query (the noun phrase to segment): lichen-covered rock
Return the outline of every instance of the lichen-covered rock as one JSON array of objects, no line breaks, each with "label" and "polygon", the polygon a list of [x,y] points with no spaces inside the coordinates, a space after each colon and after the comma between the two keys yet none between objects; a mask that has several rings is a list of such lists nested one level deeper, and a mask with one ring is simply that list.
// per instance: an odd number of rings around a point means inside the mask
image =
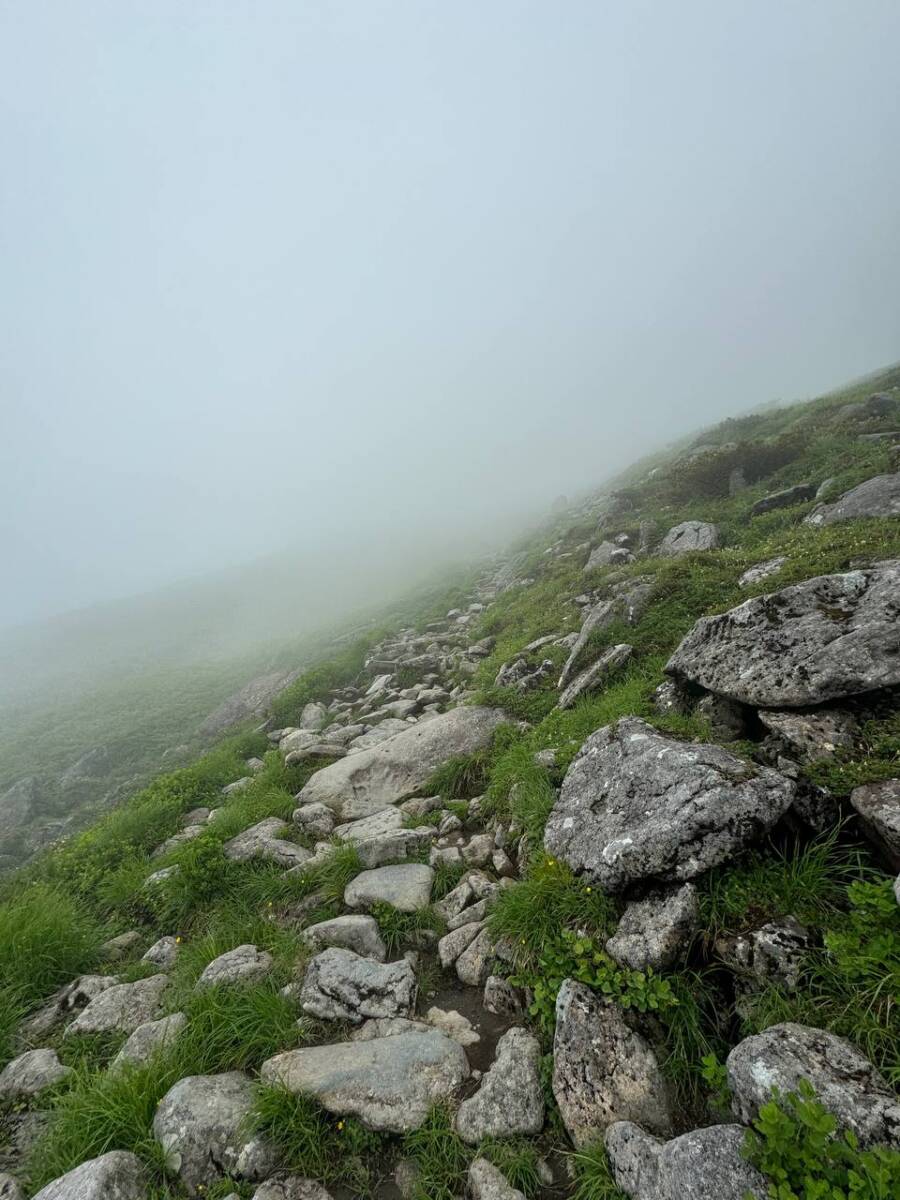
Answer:
[{"label": "lichen-covered rock", "polygon": [[692,520],[684,522],[670,529],[661,543],[658,553],[663,556],[675,556],[689,552],[715,550],[721,545],[718,526],[710,523]]},{"label": "lichen-covered rock", "polygon": [[255,1181],[265,1178],[277,1165],[272,1147],[248,1132],[248,1118],[254,1103],[254,1088],[251,1079],[239,1071],[224,1074],[186,1077],[174,1085],[161,1100],[153,1120],[153,1135],[163,1149],[168,1169],[178,1176],[190,1195],[197,1195],[227,1175]]},{"label": "lichen-covered rock", "polygon": [[483,997],[483,1006],[485,1010],[495,1015],[517,1015],[523,1013],[526,1005],[524,990],[511,984],[506,978],[498,975],[490,975],[485,983]]},{"label": "lichen-covered rock", "polygon": [[479,1156],[471,1163],[468,1173],[468,1189],[472,1200],[525,1200],[524,1193],[512,1187],[500,1170],[485,1158]]},{"label": "lichen-covered rock", "polygon": [[575,677],[561,693],[557,707],[563,710],[572,707],[578,699],[595,691],[602,687],[610,674],[618,670],[627,663],[633,653],[633,646],[622,642],[605,650],[594,663]]},{"label": "lichen-covered rock", "polygon": [[406,1032],[394,1036],[305,1048],[277,1055],[263,1064],[260,1077],[265,1084],[281,1084],[296,1093],[312,1095],[327,1110],[341,1116],[354,1115],[373,1130],[401,1133],[420,1128],[433,1104],[446,1101],[470,1073],[465,1052],[454,1040],[435,1030],[428,1032]]},{"label": "lichen-covered rock", "polygon": [[149,1181],[141,1161],[133,1153],[122,1151],[112,1151],[84,1163],[40,1190],[33,1200],[147,1200]]},{"label": "lichen-covered rock", "polygon": [[900,515],[900,473],[874,476],[844,494],[835,503],[819,505],[806,519],[805,523],[817,527],[825,526],[849,520],[873,517],[891,517]]},{"label": "lichen-covered rock", "polygon": [[131,1033],[140,1025],[156,1018],[161,1008],[162,994],[169,982],[167,975],[159,974],[130,983],[118,984],[103,991],[92,1000],[66,1029],[66,1036],[112,1032]]},{"label": "lichen-covered rock", "polygon": [[755,990],[773,983],[788,991],[794,991],[798,987],[805,956],[810,944],[809,931],[791,915],[781,920],[770,922],[756,929],[730,937],[719,938],[716,942],[716,951],[722,959],[738,976],[739,990]]},{"label": "lichen-covered rock", "polygon": [[579,982],[565,980],[557,997],[552,1088],[564,1125],[574,1145],[580,1150],[597,1141],[608,1127],[616,1121],[629,1120],[663,1135],[671,1131],[671,1119],[666,1084],[652,1048],[642,1035],[630,1027],[620,1006],[605,1000]]},{"label": "lichen-covered rock", "polygon": [[794,1023],[783,1023],[744,1039],[730,1053],[726,1063],[734,1116],[745,1124],[750,1124],[776,1088],[782,1096],[797,1091],[801,1079],[808,1080],[824,1108],[834,1115],[840,1128],[852,1130],[862,1145],[900,1145],[900,1102],[876,1069],[852,1043],[826,1031]]},{"label": "lichen-covered rock", "polygon": [[855,788],[851,795],[851,802],[861,817],[866,830],[873,839],[884,851],[896,868],[900,868],[900,779],[890,779]]},{"label": "lichen-covered rock", "polygon": [[690,1132],[666,1142],[652,1136],[630,1121],[621,1121],[610,1126],[605,1137],[607,1154],[617,1186],[634,1200],[744,1200],[749,1195],[762,1199],[769,1194],[767,1181],[742,1155],[745,1130],[740,1125],[716,1125]]},{"label": "lichen-covered rock", "polygon": [[357,1024],[368,1018],[409,1017],[414,1007],[417,991],[416,973],[406,959],[387,964],[363,957],[347,949],[331,947],[318,954],[309,962],[299,997],[301,1009],[310,1015],[326,1020],[344,1020]]},{"label": "lichen-covered rock", "polygon": [[825,708],[808,712],[788,710],[760,710],[758,714],[760,722],[769,732],[772,744],[799,762],[812,762],[832,757],[837,749],[852,749],[859,733],[859,726],[852,713],[837,708]]},{"label": "lichen-covered rock", "polygon": [[474,1145],[486,1137],[511,1137],[521,1135],[535,1135],[541,1131],[544,1121],[544,1104],[540,1076],[541,1048],[537,1039],[522,1028],[514,1027],[506,1032],[497,1043],[495,1061],[483,1078],[479,1090],[459,1106],[456,1122],[457,1131],[465,1141]]},{"label": "lichen-covered rock", "polygon": [[36,1096],[47,1089],[56,1085],[70,1074],[71,1069],[61,1063],[55,1050],[46,1048],[27,1051],[10,1062],[0,1072],[0,1103],[8,1103]]},{"label": "lichen-covered rock", "polygon": [[253,944],[244,944],[213,959],[202,972],[196,984],[197,990],[215,986],[254,983],[262,979],[271,971],[273,964],[272,956],[266,951],[261,951]]},{"label": "lichen-covered rock", "polygon": [[24,1195],[16,1180],[10,1175],[5,1172],[0,1172],[0,1200],[24,1200]]},{"label": "lichen-covered rock", "polygon": [[681,742],[660,733],[636,717],[627,717],[590,735],[571,764],[545,829],[545,849],[609,891],[618,891],[640,880],[689,880],[726,860],[769,830],[788,810],[795,795],[795,783],[770,768],[756,768],[717,745]]},{"label": "lichen-covered rock", "polygon": [[341,916],[314,924],[302,931],[301,938],[315,949],[322,950],[331,947],[341,947],[378,962],[385,962],[387,950],[375,919],[371,916],[359,914]]},{"label": "lichen-covered rock", "polygon": [[813,578],[774,593],[758,596],[719,616],[700,618],[667,663],[667,672],[706,689],[759,708],[798,708],[900,684],[900,561],[888,561],[863,570]]},{"label": "lichen-covered rock", "polygon": [[110,1065],[110,1069],[118,1069],[127,1064],[143,1064],[159,1051],[172,1045],[175,1040],[188,1023],[186,1014],[178,1012],[139,1026],[127,1039]]},{"label": "lichen-covered rock", "polygon": [[367,907],[379,902],[388,904],[400,911],[412,913],[429,905],[434,876],[432,867],[422,864],[400,864],[363,871],[346,886],[343,902],[350,908]]},{"label": "lichen-covered rock", "polygon": [[304,833],[316,838],[326,838],[331,835],[334,825],[334,815],[331,809],[319,803],[310,803],[299,807],[294,811],[292,819]]},{"label": "lichen-covered rock", "polygon": [[488,929],[482,928],[456,960],[456,972],[460,982],[471,987],[481,988],[489,976],[496,957],[496,945],[493,937]]},{"label": "lichen-covered rock", "polygon": [[636,970],[651,968],[657,971],[673,965],[690,942],[697,927],[699,912],[696,886],[687,882],[678,888],[655,890],[642,899],[628,904],[614,934],[606,943],[606,952],[620,964]]},{"label": "lichen-covered rock", "polygon": [[298,797],[300,803],[315,802],[323,803],[345,820],[363,817],[412,796],[421,789],[435,770],[454,755],[470,754],[487,745],[495,730],[506,718],[502,710],[473,706],[460,706],[430,720],[419,722],[381,744],[353,754],[317,772],[307,783]]}]

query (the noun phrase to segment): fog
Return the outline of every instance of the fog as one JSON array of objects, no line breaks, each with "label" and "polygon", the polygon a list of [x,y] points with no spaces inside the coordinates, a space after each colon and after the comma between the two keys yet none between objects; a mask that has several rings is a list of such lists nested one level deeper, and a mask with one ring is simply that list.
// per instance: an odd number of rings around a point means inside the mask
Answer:
[{"label": "fog", "polygon": [[6,0],[0,7],[0,556],[0,625],[11,626],[279,556],[316,573],[344,563],[361,593],[371,564],[424,564],[487,546],[565,495],[593,486],[635,457],[687,431],[770,400],[811,395],[898,358],[900,114],[896,76],[900,9],[895,0],[611,3],[239,0]]}]

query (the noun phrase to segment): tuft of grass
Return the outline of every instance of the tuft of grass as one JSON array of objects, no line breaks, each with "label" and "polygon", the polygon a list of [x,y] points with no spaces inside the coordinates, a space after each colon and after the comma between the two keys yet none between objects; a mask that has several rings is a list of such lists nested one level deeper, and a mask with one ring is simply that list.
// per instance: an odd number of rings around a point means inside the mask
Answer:
[{"label": "tuft of grass", "polygon": [[482,794],[487,786],[490,761],[490,749],[481,749],[470,754],[454,756],[432,773],[424,788],[425,795],[441,795],[446,800],[455,800],[468,799]]},{"label": "tuft of grass", "polygon": [[412,1200],[454,1200],[465,1191],[467,1168],[475,1155],[472,1149],[464,1143],[455,1130],[453,1113],[448,1107],[440,1105],[432,1108],[421,1128],[405,1135],[402,1142],[404,1155],[415,1163],[417,1171]]},{"label": "tuft of grass", "polygon": [[538,1170],[539,1153],[535,1144],[523,1138],[497,1139],[489,1138],[479,1143],[478,1154],[486,1158],[503,1173],[512,1188],[519,1189],[528,1199],[541,1191],[542,1183]]},{"label": "tuft of grass", "polygon": [[257,984],[213,987],[193,993],[185,1008],[189,1023],[178,1043],[178,1056],[190,1064],[190,1072],[205,1074],[254,1068],[278,1052],[291,1049],[301,1043],[302,1033],[297,1023],[295,1005],[271,982],[266,980]]},{"label": "tuft of grass", "polygon": [[442,933],[445,928],[437,913],[430,907],[409,913],[400,911],[387,903],[375,903],[371,909],[371,914],[377,921],[380,933],[384,941],[390,956],[396,955],[404,945],[415,939],[416,934],[426,931],[436,934]]},{"label": "tuft of grass", "polygon": [[605,1148],[602,1142],[570,1155],[574,1178],[573,1200],[627,1200],[626,1196],[616,1185]]}]

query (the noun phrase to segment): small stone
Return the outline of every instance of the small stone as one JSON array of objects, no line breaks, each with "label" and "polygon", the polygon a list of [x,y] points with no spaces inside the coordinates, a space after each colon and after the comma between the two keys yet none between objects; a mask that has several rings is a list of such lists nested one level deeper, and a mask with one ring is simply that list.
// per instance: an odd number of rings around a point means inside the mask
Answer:
[{"label": "small stone", "polygon": [[315,838],[326,838],[331,835],[335,819],[332,810],[323,804],[317,803],[312,803],[300,807],[295,810],[292,818],[294,823],[305,833]]},{"label": "small stone", "polygon": [[253,944],[244,944],[219,956],[210,962],[200,976],[195,986],[197,990],[212,986],[256,983],[271,971],[273,964],[272,956],[268,952],[259,950]]},{"label": "small stone", "polygon": [[483,1007],[489,1012],[495,1015],[518,1015],[525,1011],[525,997],[524,990],[513,985],[506,979],[497,975],[490,975],[485,983],[483,998]]},{"label": "small stone", "polygon": [[446,1010],[436,1007],[430,1007],[426,1015],[426,1019],[429,1024],[447,1035],[464,1047],[480,1043],[480,1036],[472,1026],[470,1021],[455,1010]]},{"label": "small stone", "polygon": [[456,962],[459,957],[468,947],[476,937],[483,927],[481,922],[476,921],[461,925],[441,938],[438,942],[438,953],[441,967],[446,970]]},{"label": "small stone", "polygon": [[119,984],[105,990],[93,999],[66,1029],[65,1036],[111,1032],[130,1033],[140,1025],[156,1017],[162,1004],[162,993],[170,981],[166,975],[160,974],[131,983]]},{"label": "small stone", "polygon": [[153,944],[142,956],[142,960],[157,966],[162,970],[169,970],[174,964],[180,950],[180,942],[175,936],[165,936]]},{"label": "small stone", "polygon": [[350,950],[361,956],[383,963],[387,956],[387,949],[380,935],[378,923],[373,917],[365,915],[345,915],[310,926],[301,933],[302,939],[318,950],[334,947],[339,947]]},{"label": "small stone", "polygon": [[491,967],[496,955],[496,948],[493,938],[487,929],[482,929],[456,961],[456,973],[462,983],[472,987],[482,988],[491,972]]},{"label": "small stone", "polygon": [[486,1159],[480,1156],[471,1163],[468,1173],[468,1186],[471,1200],[525,1200],[524,1194],[511,1186],[502,1172]]},{"label": "small stone", "polygon": [[663,540],[658,552],[661,556],[674,556],[686,553],[718,549],[720,545],[720,535],[717,525],[699,521],[686,521],[670,529]]},{"label": "small stone", "polygon": [[606,951],[616,962],[635,970],[661,970],[673,965],[682,951],[686,949],[698,925],[699,909],[696,886],[687,883],[678,888],[654,891],[642,900],[629,903],[614,934],[605,944]]}]

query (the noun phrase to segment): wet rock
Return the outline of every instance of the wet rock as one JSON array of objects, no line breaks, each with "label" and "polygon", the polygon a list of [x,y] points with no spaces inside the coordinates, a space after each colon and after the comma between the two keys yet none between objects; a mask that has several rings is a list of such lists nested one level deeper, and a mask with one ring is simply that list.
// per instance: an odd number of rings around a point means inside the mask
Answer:
[{"label": "wet rock", "polygon": [[681,742],[661,734],[638,718],[627,717],[594,733],[586,741],[571,765],[545,829],[545,849],[609,891],[618,891],[641,880],[689,880],[729,858],[771,828],[788,811],[795,793],[795,784],[770,768],[755,768],[717,745]]},{"label": "wet rock", "polygon": [[494,1063],[484,1076],[477,1092],[460,1104],[455,1126],[463,1140],[475,1145],[484,1137],[506,1137],[538,1134],[544,1126],[544,1105],[540,1076],[541,1049],[539,1041],[524,1029],[513,1027],[498,1040]]},{"label": "wet rock", "polygon": [[770,494],[753,504],[750,510],[751,517],[760,515],[783,508],[807,502],[816,496],[816,485],[804,483]]},{"label": "wet rock", "polygon": [[851,802],[861,818],[867,833],[883,850],[896,869],[900,869],[900,779],[890,779],[858,787],[851,794]]},{"label": "wet rock", "polygon": [[131,1034],[112,1061],[110,1069],[116,1069],[128,1064],[143,1064],[159,1051],[173,1043],[188,1023],[187,1015],[178,1012],[141,1025]]},{"label": "wet rock", "polygon": [[271,1173],[277,1165],[274,1150],[261,1139],[253,1136],[248,1129],[248,1121],[254,1102],[254,1086],[249,1077],[240,1072],[229,1072],[224,1074],[186,1077],[174,1085],[161,1100],[153,1120],[153,1135],[164,1151],[167,1168],[179,1177],[189,1195],[196,1196],[226,1175],[256,1181]]},{"label": "wet rock", "polygon": [[351,755],[314,774],[299,795],[300,802],[322,802],[345,820],[362,817],[409,797],[422,788],[436,769],[453,756],[473,753],[487,745],[496,729],[506,718],[502,710],[471,706],[462,706],[410,727],[380,745]]},{"label": "wet rock", "polygon": [[609,648],[600,655],[596,662],[576,676],[560,695],[557,707],[561,709],[569,709],[582,697],[598,690],[603,686],[610,675],[623,667],[633,655],[633,646],[623,643]]},{"label": "wet rock", "polygon": [[331,947],[344,948],[364,957],[383,963],[387,955],[387,949],[381,937],[376,920],[372,916],[354,914],[342,916],[315,924],[302,931],[302,939],[319,951]]},{"label": "wet rock", "polygon": [[341,1116],[354,1115],[371,1129],[400,1133],[420,1128],[433,1104],[446,1101],[470,1073],[465,1052],[454,1040],[435,1030],[427,1033],[410,1032],[363,1042],[349,1042],[289,1051],[264,1062],[260,1073],[264,1084],[280,1083],[295,1093],[312,1095],[326,1110]]},{"label": "wet rock", "polygon": [[776,1087],[782,1096],[797,1091],[801,1078],[809,1081],[823,1107],[834,1115],[840,1128],[853,1130],[863,1146],[875,1144],[896,1145],[900,1142],[900,1103],[878,1071],[851,1042],[823,1030],[792,1023],[773,1026],[740,1042],[730,1053],[726,1062],[734,1116],[744,1124],[751,1124]]},{"label": "wet rock", "polygon": [[614,934],[605,944],[606,951],[616,962],[635,970],[653,969],[658,971],[673,965],[685,951],[698,927],[699,909],[696,886],[687,883],[678,888],[653,891],[640,901],[629,902]]},{"label": "wet rock", "polygon": [[768,1195],[768,1181],[742,1156],[745,1129],[738,1125],[716,1125],[686,1133],[665,1143],[649,1134],[630,1121],[622,1121],[609,1126],[605,1140],[606,1150],[616,1183],[633,1200],[738,1200],[751,1196],[763,1198]]},{"label": "wet rock", "polygon": [[894,561],[840,575],[820,576],[767,595],[752,598],[723,615],[699,619],[667,663],[667,672],[714,692],[756,707],[781,708],[802,707],[900,684],[900,562]]},{"label": "wet rock", "polygon": [[201,974],[196,984],[197,990],[213,986],[257,983],[272,970],[273,962],[272,955],[251,944],[244,944],[219,956],[210,962]]},{"label": "wet rock", "polygon": [[717,525],[699,521],[686,521],[670,529],[663,540],[658,552],[661,556],[675,556],[689,552],[714,550],[720,547],[720,535]]},{"label": "wet rock", "polygon": [[367,1018],[409,1017],[414,1007],[417,991],[415,971],[406,960],[387,964],[362,957],[349,950],[332,946],[314,957],[308,965],[299,997],[302,1010],[310,1015],[326,1020],[344,1020],[357,1025]]},{"label": "wet rock", "polygon": [[19,1100],[33,1097],[58,1084],[70,1074],[71,1069],[60,1062],[55,1050],[46,1048],[27,1051],[7,1064],[0,1073],[0,1103],[13,1103]]},{"label": "wet rock", "polygon": [[557,998],[554,1046],[553,1090],[564,1125],[576,1148],[582,1149],[597,1141],[610,1124],[627,1119],[662,1135],[670,1132],[671,1123],[666,1084],[650,1044],[626,1023],[624,1012],[617,1004],[602,999],[583,984],[566,979]]},{"label": "wet rock", "polygon": [[468,1173],[468,1189],[471,1200],[525,1200],[524,1194],[511,1186],[502,1172],[485,1158],[479,1156],[471,1163]]},{"label": "wet rock", "polygon": [[387,866],[361,872],[346,886],[343,903],[350,908],[362,908],[379,902],[386,903],[402,912],[414,912],[429,905],[434,877],[434,869],[423,864],[402,864],[395,866]]},{"label": "wet rock", "polygon": [[873,477],[847,492],[833,503],[820,505],[807,517],[805,523],[817,527],[827,526],[844,521],[872,517],[894,517],[900,515],[900,472]]},{"label": "wet rock", "polygon": [[118,984],[103,991],[92,1000],[66,1029],[65,1036],[112,1032],[132,1033],[139,1025],[156,1018],[162,1003],[162,994],[169,982],[167,975],[159,974],[132,983]]},{"label": "wet rock", "polygon": [[103,1155],[83,1163],[72,1171],[49,1184],[37,1193],[33,1200],[146,1200],[150,1184],[143,1165],[136,1155],[123,1151],[111,1151]]}]

